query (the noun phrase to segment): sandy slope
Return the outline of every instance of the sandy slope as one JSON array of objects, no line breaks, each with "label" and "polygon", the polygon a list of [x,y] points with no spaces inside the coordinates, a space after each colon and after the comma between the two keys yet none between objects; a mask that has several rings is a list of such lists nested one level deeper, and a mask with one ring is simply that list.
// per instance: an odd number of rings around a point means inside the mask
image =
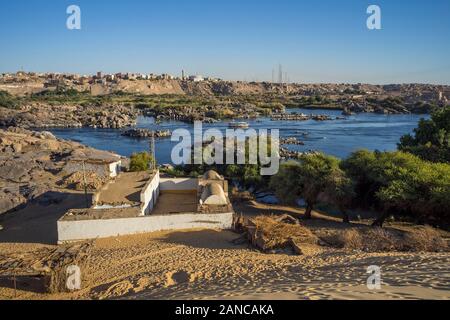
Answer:
[{"label": "sandy slope", "polygon": [[[19,278],[18,291],[14,292],[12,280],[0,276],[0,299],[220,299],[224,298],[239,299],[444,299],[450,299],[450,253],[368,253],[342,250],[302,244],[303,256],[263,254],[245,245],[235,246],[231,241],[239,236],[231,231],[198,230],[156,233],[96,240],[87,265],[83,272],[83,290],[75,293],[51,295],[43,293],[42,284],[28,281],[27,287]],[[30,253],[38,258],[47,249],[54,248],[56,220],[70,207],[82,205],[84,198],[74,194],[62,204],[45,207],[31,205],[0,220],[5,229],[0,232],[0,258]],[[251,203],[243,206],[235,205],[237,213],[254,214],[302,214],[302,210],[283,206],[269,206],[256,203]],[[315,232],[325,232],[342,228],[343,224],[334,219],[314,213],[315,219],[308,222],[308,227]],[[369,291],[366,286],[367,277],[366,270],[369,265],[381,266],[383,285],[381,291]]]},{"label": "sandy slope", "polygon": [[[419,298],[450,299],[450,254],[399,254],[371,254],[339,251],[311,246],[305,250],[306,256],[270,255],[262,254],[244,246],[235,246],[229,242],[236,237],[235,233],[224,231],[193,230],[178,232],[165,232],[143,235],[97,240],[84,276],[84,290],[71,294],[50,295],[39,293],[37,289],[25,288],[17,293],[17,299],[114,299],[118,298],[131,299],[220,299],[224,298],[241,299],[386,299],[412,299]],[[366,288],[366,267],[375,264],[381,266],[383,285],[381,291],[371,291]],[[14,299],[14,290],[3,281],[0,287],[0,298]],[[15,250],[32,250],[32,245],[15,246]],[[0,251],[10,244],[0,244]]]}]

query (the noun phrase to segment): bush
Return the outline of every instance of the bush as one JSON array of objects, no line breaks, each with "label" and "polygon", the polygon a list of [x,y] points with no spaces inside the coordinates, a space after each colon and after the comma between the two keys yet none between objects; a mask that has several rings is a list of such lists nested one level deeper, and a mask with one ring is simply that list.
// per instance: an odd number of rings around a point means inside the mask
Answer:
[{"label": "bush", "polygon": [[142,152],[140,153],[136,153],[131,156],[130,161],[130,166],[129,170],[132,172],[136,172],[149,170],[151,164],[153,160],[151,155],[147,152]]},{"label": "bush", "polygon": [[337,158],[323,154],[303,156],[298,162],[289,162],[282,165],[278,174],[272,177],[270,185],[275,192],[278,198],[285,202],[291,203],[295,203],[298,198],[302,197],[305,199],[307,206],[305,214],[305,218],[311,218],[311,212],[318,201],[319,195],[328,191],[332,194],[333,203],[337,205],[340,209],[344,209],[349,203],[347,196],[352,194],[350,181],[346,178],[344,173],[339,166],[340,162]]},{"label": "bush", "polygon": [[343,162],[342,166],[349,176],[353,179],[360,204],[368,207],[373,206],[383,212],[375,224],[381,226],[388,214],[404,215],[420,223],[428,223],[438,226],[448,226],[449,222],[450,195],[450,164],[428,162],[408,153],[398,152],[382,152],[357,151]]},{"label": "bush", "polygon": [[369,252],[390,252],[395,251],[418,252],[444,252],[448,251],[448,246],[445,240],[443,239],[438,231],[430,227],[416,227],[412,230],[404,231],[393,229],[384,229],[377,227],[366,227],[362,228],[352,228],[341,231],[332,235],[326,236],[323,240],[332,246],[354,250],[359,250]]},{"label": "bush", "polygon": [[254,200],[254,197],[250,192],[246,191],[240,191],[236,188],[232,188],[231,193],[231,200],[234,202],[242,203]]},{"label": "bush", "polygon": [[0,90],[0,107],[8,108],[13,109],[17,108],[19,105],[18,99],[13,96],[7,92],[5,91]]},{"label": "bush", "polygon": [[299,244],[317,244],[318,240],[316,236],[305,226],[298,224],[289,224],[277,220],[277,217],[265,216],[258,216],[252,220],[265,242],[266,249],[270,250],[288,247],[292,240]]},{"label": "bush", "polygon": [[438,231],[428,226],[418,226],[411,231],[406,233],[404,237],[404,249],[411,251],[427,251],[431,252],[446,251],[448,250],[448,246],[446,240],[442,238],[442,237]]},{"label": "bush", "polygon": [[399,150],[412,153],[420,157],[425,160],[436,162],[450,162],[450,106],[447,106],[434,112],[430,120],[426,120],[422,119],[414,131],[414,136],[409,134],[402,137],[400,142],[398,145]]}]

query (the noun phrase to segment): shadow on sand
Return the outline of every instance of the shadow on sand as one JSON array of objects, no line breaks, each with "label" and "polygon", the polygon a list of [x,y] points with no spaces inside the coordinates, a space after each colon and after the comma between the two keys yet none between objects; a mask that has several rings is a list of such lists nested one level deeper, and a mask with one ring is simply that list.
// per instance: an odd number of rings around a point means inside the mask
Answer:
[{"label": "shadow on sand", "polygon": [[[84,194],[80,193],[64,193],[51,191],[43,194],[28,203],[23,207],[18,208],[0,216],[0,224],[4,227],[0,234],[0,243],[28,243],[47,244],[52,245],[57,243],[57,222],[69,209],[86,208],[86,199]],[[91,204],[91,195],[89,195],[87,201]]]},{"label": "shadow on sand", "polygon": [[15,289],[19,291],[23,291],[37,293],[47,293],[48,279],[47,277],[41,276],[0,276],[0,287],[3,288]]},{"label": "shadow on sand", "polygon": [[210,249],[233,249],[245,247],[247,246],[242,246],[234,245],[231,241],[239,237],[238,234],[231,231],[227,231],[205,230],[195,230],[191,231],[186,231],[172,232],[168,234],[163,238],[157,239],[170,244],[182,245],[195,248]]}]

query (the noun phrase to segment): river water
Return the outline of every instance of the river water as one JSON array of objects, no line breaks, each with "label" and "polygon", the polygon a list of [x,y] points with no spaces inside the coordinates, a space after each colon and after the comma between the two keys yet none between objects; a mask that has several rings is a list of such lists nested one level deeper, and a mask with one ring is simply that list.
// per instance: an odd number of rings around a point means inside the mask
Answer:
[{"label": "river water", "polygon": [[[421,118],[428,118],[428,115],[390,115],[368,114],[363,113],[346,117],[346,120],[318,121],[311,120],[305,121],[272,121],[268,118],[263,118],[247,121],[253,129],[280,129],[280,137],[295,137],[304,142],[305,146],[288,146],[289,149],[301,151],[318,150],[342,158],[346,157],[352,152],[362,148],[371,150],[390,151],[396,150],[400,137],[405,134],[412,132]],[[132,138],[121,136],[121,132],[126,129],[106,129],[79,128],[75,129],[52,129],[51,132],[60,138],[77,141],[97,149],[112,151],[124,156],[129,156],[133,153],[148,150],[149,146],[148,140]],[[139,117],[137,127],[160,130],[183,128],[193,132],[193,125],[175,121],[166,121],[156,124],[153,118]],[[171,163],[171,149],[178,143],[167,138],[156,140],[156,156],[159,163]],[[289,109],[289,112],[293,112],[309,114],[326,114],[334,118],[342,116],[340,110],[323,110]],[[228,121],[212,124],[203,124],[203,129],[217,128],[223,131],[228,128]]]}]

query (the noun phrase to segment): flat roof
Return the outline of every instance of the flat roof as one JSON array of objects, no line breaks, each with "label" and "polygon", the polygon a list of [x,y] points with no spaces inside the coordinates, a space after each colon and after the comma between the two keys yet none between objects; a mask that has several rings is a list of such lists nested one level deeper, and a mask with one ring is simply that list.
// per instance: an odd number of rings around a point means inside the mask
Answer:
[{"label": "flat roof", "polygon": [[80,162],[84,161],[87,163],[108,164],[117,162],[121,160],[121,157],[118,155],[110,152],[88,148],[84,148],[82,149],[77,149],[72,152],[68,159],[69,161]]},{"label": "flat roof", "polygon": [[121,173],[116,177],[114,182],[110,183],[103,189],[99,192],[96,205],[135,205],[140,204],[140,193],[148,181],[153,178],[154,174],[147,172],[128,172],[124,173]]},{"label": "flat roof", "polygon": [[95,209],[91,208],[85,209],[72,209],[67,212],[59,221],[72,221],[95,220],[117,219],[124,218],[131,218],[140,216],[140,207],[131,207],[129,208],[125,208],[103,209]]},{"label": "flat roof", "polygon": [[159,196],[156,205],[150,215],[165,215],[181,213],[194,213],[198,212],[197,196],[197,192],[186,192],[182,193],[166,192],[162,192]]}]

